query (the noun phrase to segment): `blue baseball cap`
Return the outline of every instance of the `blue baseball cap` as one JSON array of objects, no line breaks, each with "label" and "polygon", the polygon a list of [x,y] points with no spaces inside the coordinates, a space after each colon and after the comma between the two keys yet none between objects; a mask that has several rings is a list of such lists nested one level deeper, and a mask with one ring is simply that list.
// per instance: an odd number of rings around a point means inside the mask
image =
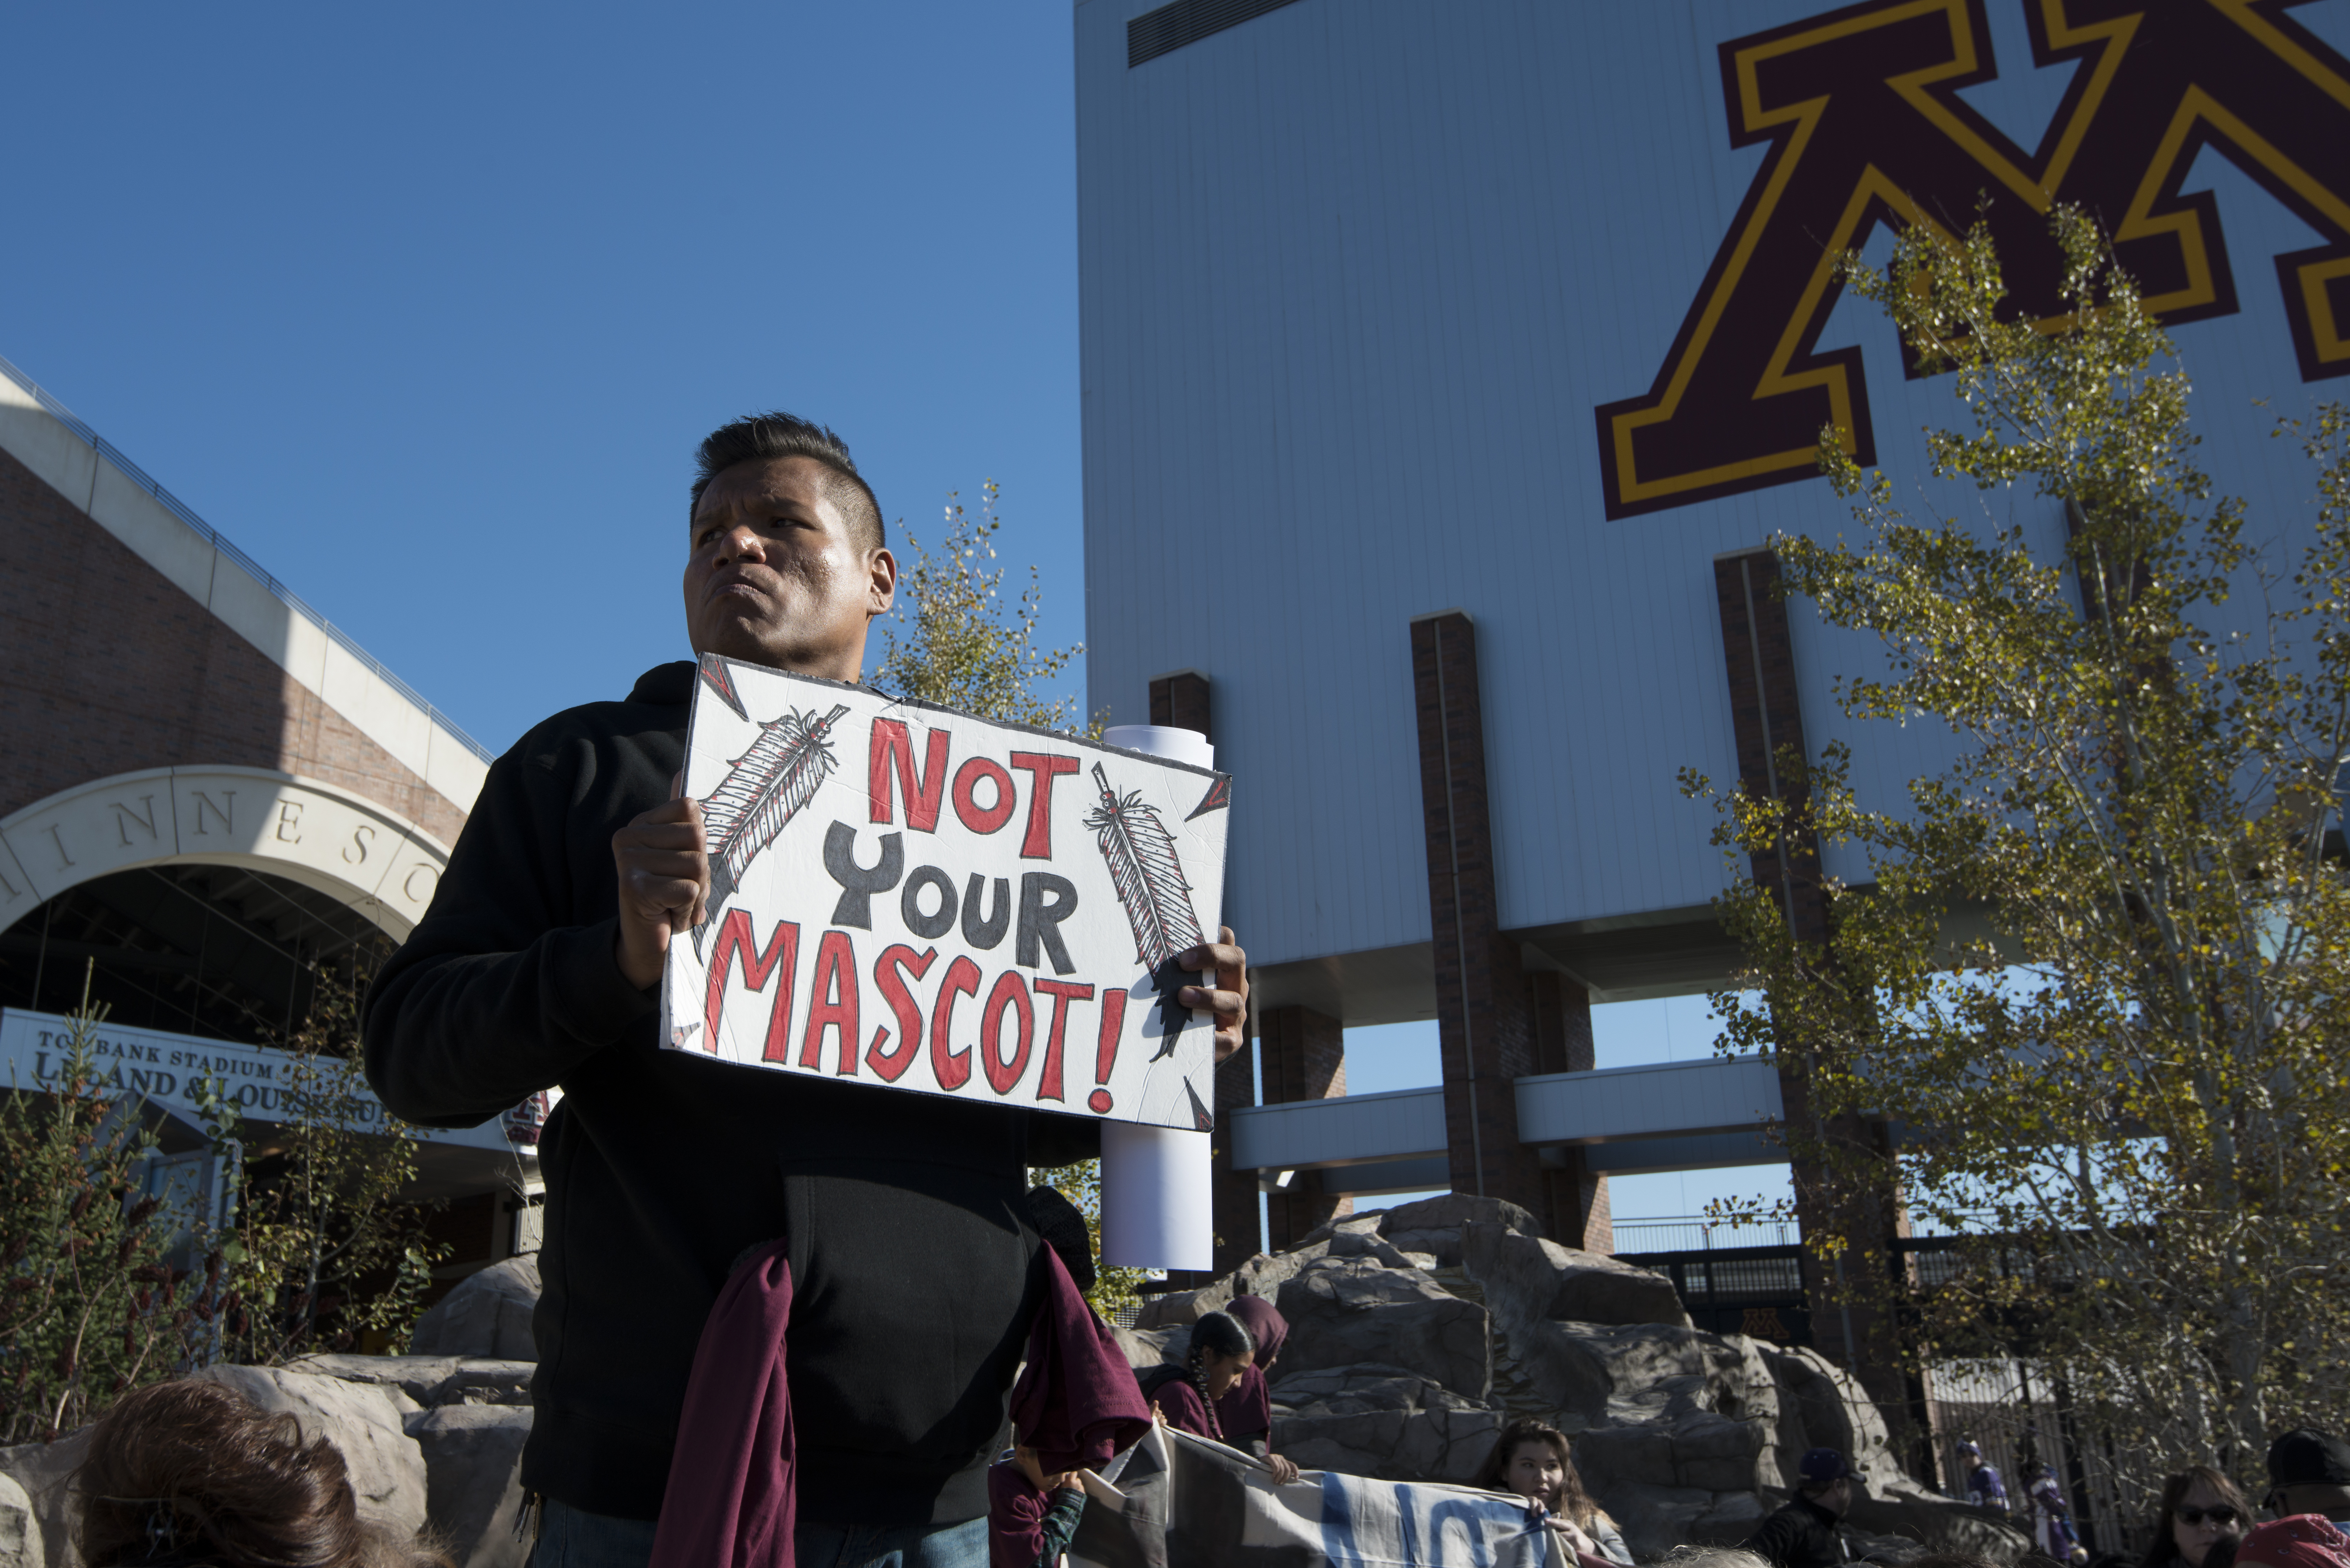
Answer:
[{"label": "blue baseball cap", "polygon": [[1799,1470],[1806,1483],[1816,1486],[1825,1486],[1855,1474],[1846,1457],[1839,1450],[1825,1447],[1811,1449],[1804,1453],[1799,1463]]}]

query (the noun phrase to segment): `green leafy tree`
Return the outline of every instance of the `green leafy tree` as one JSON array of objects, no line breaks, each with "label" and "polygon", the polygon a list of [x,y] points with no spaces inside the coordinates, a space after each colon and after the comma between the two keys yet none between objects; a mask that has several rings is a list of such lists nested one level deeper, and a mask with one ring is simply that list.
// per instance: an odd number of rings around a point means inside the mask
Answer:
[{"label": "green leafy tree", "polygon": [[951,493],[945,511],[944,532],[935,553],[906,528],[895,623],[883,627],[884,652],[873,682],[884,690],[981,717],[1098,737],[1100,722],[1082,722],[1079,701],[1072,694],[1047,699],[1040,690],[1058,679],[1084,647],[1047,649],[1037,639],[1042,591],[1033,565],[1027,587],[1015,601],[1003,594],[1004,567],[990,565],[997,557],[999,485],[992,479],[983,482],[980,509],[973,514]]},{"label": "green leafy tree", "polygon": [[[1928,435],[1934,474],[2016,500],[2026,522],[1908,516],[1885,475],[1862,473],[1826,431],[1820,459],[1862,528],[1857,544],[1776,538],[1786,590],[1813,599],[1827,623],[1880,638],[1887,672],[1840,681],[1837,701],[1852,719],[1946,726],[1957,743],[1949,771],[1912,782],[1903,811],[1868,810],[1855,796],[1845,747],[1778,760],[1796,785],[1774,800],[1728,793],[1717,837],[1737,865],[1759,851],[1816,868],[1814,845],[1852,846],[1868,869],[1851,885],[1822,877],[1831,918],[1824,940],[1794,932],[1782,890],[1738,877],[1717,908],[1747,952],[1755,994],[1719,993],[1729,1049],[1803,1053],[1817,1120],[1786,1130],[1794,1155],[1853,1190],[1897,1185],[1911,1214],[1939,1230],[1969,1231],[1956,1280],[1924,1293],[1889,1268],[1859,1269],[1908,1312],[1908,1352],[1927,1365],[1960,1355],[2024,1356],[2112,1433],[2123,1487],[2210,1457],[2254,1477],[2271,1431],[2303,1418],[2339,1427],[2350,1316],[2350,920],[2334,788],[2350,743],[2350,421],[2335,404],[2278,429],[2315,463],[2316,514],[2290,547],[2256,548],[2241,502],[2220,499],[2193,463],[2187,373],[2093,225],[2068,211],[2052,223],[2064,262],[2063,315],[2019,319],[1985,228],[1957,237],[1912,229],[1883,274],[1846,258],[1849,285],[1889,313],[1922,372],[1951,374],[1969,427]],[[1896,1154],[1815,1132],[1838,1116],[1904,1128]]]},{"label": "green leafy tree", "polygon": [[70,1017],[55,1074],[44,1085],[16,1085],[0,1102],[0,1442],[46,1441],[94,1417],[122,1393],[176,1374],[205,1352],[219,1304],[221,1260],[214,1254],[192,1270],[172,1266],[174,1251],[187,1251],[187,1220],[144,1189],[156,1139],[136,1114],[136,1094],[127,1094],[97,1051],[103,1010],[90,1008],[86,987],[82,1002]]},{"label": "green leafy tree", "polygon": [[[312,1013],[287,1039],[276,1086],[275,1126],[253,1129],[236,1227],[221,1247],[239,1308],[229,1314],[227,1352],[234,1360],[270,1365],[315,1351],[348,1349],[368,1339],[396,1353],[405,1348],[433,1266],[446,1251],[426,1234],[426,1217],[433,1207],[404,1199],[417,1175],[417,1131],[384,1112],[367,1089],[358,1047],[362,979],[356,974],[323,976]],[[216,1098],[212,1111],[215,1138],[224,1142],[239,1130],[234,1103]]]},{"label": "green leafy tree", "polygon": [[[1040,647],[1041,593],[1034,566],[1025,589],[1015,601],[1003,594],[1004,567],[992,565],[997,558],[1000,488],[993,479],[983,482],[980,509],[972,514],[951,493],[945,510],[944,533],[934,552],[906,529],[895,627],[884,627],[885,651],[874,680],[880,688],[984,718],[1098,737],[1102,722],[1077,722],[1079,705],[1073,694],[1046,699],[1038,689],[1057,679],[1083,649],[1081,644],[1056,649]],[[1097,1256],[1099,1251],[1100,1178],[1098,1159],[1033,1172],[1032,1178],[1058,1189],[1085,1214]],[[1102,1267],[1087,1299],[1105,1317],[1139,1302],[1143,1271]]]}]

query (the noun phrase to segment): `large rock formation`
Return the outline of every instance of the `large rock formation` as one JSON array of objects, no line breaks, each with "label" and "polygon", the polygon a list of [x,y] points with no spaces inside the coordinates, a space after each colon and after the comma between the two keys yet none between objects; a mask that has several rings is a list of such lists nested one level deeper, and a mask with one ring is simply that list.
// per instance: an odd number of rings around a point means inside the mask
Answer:
[{"label": "large rock formation", "polygon": [[1848,1521],[1862,1545],[1887,1562],[1930,1548],[2012,1563],[2028,1544],[2012,1524],[1920,1487],[1899,1470],[1877,1410],[1853,1379],[1813,1351],[1695,1330],[1665,1276],[1541,1239],[1530,1215],[1506,1203],[1452,1195],[1338,1220],[1285,1253],[1255,1257],[1222,1280],[1156,1301],[1119,1340],[1136,1366],[1182,1358],[1192,1321],[1243,1293],[1272,1298],[1293,1324],[1289,1345],[1273,1371],[1276,1449],[1302,1465],[1397,1480],[1471,1480],[1507,1418],[1534,1414],[1574,1434],[1580,1473],[1644,1560],[1682,1543],[1736,1543],[1785,1499],[1805,1448],[1834,1446],[1853,1459],[1863,1491]]},{"label": "large rock formation", "polygon": [[536,1360],[531,1318],[542,1287],[536,1257],[525,1256],[499,1262],[466,1277],[451,1293],[419,1319],[411,1335],[411,1355],[474,1357]]}]

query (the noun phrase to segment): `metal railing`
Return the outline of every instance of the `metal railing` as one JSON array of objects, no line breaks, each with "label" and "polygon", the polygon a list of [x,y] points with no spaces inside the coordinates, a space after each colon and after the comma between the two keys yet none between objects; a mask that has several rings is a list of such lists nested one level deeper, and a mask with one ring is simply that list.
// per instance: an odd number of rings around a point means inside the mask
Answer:
[{"label": "metal railing", "polygon": [[1796,1245],[1801,1241],[1799,1227],[1793,1220],[1749,1224],[1723,1224],[1698,1215],[1617,1221],[1613,1226],[1614,1250],[1617,1254],[1691,1251],[1713,1248]]},{"label": "metal railing", "polygon": [[197,533],[282,602],[317,627],[352,657],[423,712],[487,765],[496,755],[289,588],[275,577],[7,359],[0,356],[0,371],[83,442]]}]

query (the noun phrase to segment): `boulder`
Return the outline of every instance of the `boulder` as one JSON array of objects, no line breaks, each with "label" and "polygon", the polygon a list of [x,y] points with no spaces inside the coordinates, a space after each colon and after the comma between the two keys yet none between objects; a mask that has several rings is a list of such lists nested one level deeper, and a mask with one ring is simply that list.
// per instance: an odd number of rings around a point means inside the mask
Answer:
[{"label": "boulder", "polygon": [[342,1454],[360,1516],[407,1539],[424,1524],[427,1515],[427,1476],[421,1450],[402,1427],[402,1414],[387,1388],[292,1370],[216,1365],[192,1375],[235,1388],[264,1411],[292,1413],[306,1438],[325,1438]]},{"label": "boulder", "polygon": [[44,1568],[44,1533],[28,1493],[16,1480],[0,1473],[0,1568]]},{"label": "boulder", "polygon": [[403,1416],[452,1403],[528,1405],[531,1401],[530,1390],[536,1362],[454,1356],[380,1356],[322,1353],[301,1357],[289,1364],[287,1369],[383,1387],[392,1395]]},{"label": "boulder", "polygon": [[1306,1469],[1327,1469],[1388,1480],[1466,1482],[1473,1480],[1498,1437],[1502,1414],[1400,1366],[1370,1364],[1290,1373],[1274,1387],[1274,1449]]},{"label": "boulder", "polygon": [[418,1320],[411,1336],[411,1354],[420,1356],[456,1356],[515,1360],[536,1360],[530,1321],[542,1288],[536,1256],[509,1259],[468,1276]]},{"label": "boulder", "polygon": [[35,1443],[0,1449],[0,1471],[26,1497],[32,1516],[27,1541],[37,1535],[47,1568],[81,1568],[81,1559],[75,1544],[75,1529],[80,1514],[80,1493],[72,1481],[87,1452],[90,1428],[87,1427],[47,1444]]},{"label": "boulder", "polygon": [[1179,1360],[1181,1351],[1170,1349],[1171,1344],[1179,1340],[1188,1348],[1189,1326],[1149,1329],[1139,1328],[1128,1329],[1111,1324],[1111,1333],[1130,1366],[1138,1371]]},{"label": "boulder", "polygon": [[1224,1309],[1236,1295],[1249,1294],[1276,1302],[1281,1287],[1303,1270],[1324,1257],[1370,1258],[1389,1268],[1409,1269],[1419,1265],[1376,1232],[1376,1213],[1350,1226],[1280,1254],[1256,1254],[1232,1273],[1196,1290],[1169,1293],[1157,1297],[1138,1314],[1136,1328],[1149,1329],[1188,1325],[1207,1313]]},{"label": "boulder", "polygon": [[2014,1564],[2033,1545],[2027,1531],[1998,1515],[1932,1491],[1903,1475],[1857,1496],[1846,1521],[1855,1530],[1908,1542],[1924,1551],[1967,1555],[1997,1564]]},{"label": "boulder", "polygon": [[411,1418],[407,1428],[421,1449],[429,1477],[429,1518],[438,1535],[448,1544],[458,1568],[524,1568],[532,1543],[516,1538],[515,1526],[524,1496],[519,1473],[523,1448],[532,1427],[533,1411],[525,1405],[449,1403]]},{"label": "boulder", "polygon": [[1463,1270],[1483,1293],[1487,1304],[1506,1330],[1546,1319],[1569,1319],[1584,1323],[1613,1324],[1657,1324],[1689,1328],[1691,1323],[1667,1275],[1622,1262],[1609,1256],[1575,1250],[1499,1223],[1471,1221],[1464,1227],[1461,1254]]},{"label": "boulder", "polygon": [[1471,1223],[1497,1224],[1527,1236],[1539,1236],[1541,1227],[1530,1212],[1506,1200],[1450,1192],[1381,1212],[1378,1233],[1399,1251],[1426,1253],[1433,1258],[1432,1267],[1461,1266],[1465,1228]]},{"label": "boulder", "polygon": [[1374,1258],[1321,1257],[1283,1285],[1276,1304],[1291,1327],[1279,1364],[1287,1374],[1373,1363],[1404,1366],[1468,1399],[1482,1402],[1492,1391],[1492,1354],[1486,1309],[1449,1293],[1422,1270],[1388,1267]]}]

